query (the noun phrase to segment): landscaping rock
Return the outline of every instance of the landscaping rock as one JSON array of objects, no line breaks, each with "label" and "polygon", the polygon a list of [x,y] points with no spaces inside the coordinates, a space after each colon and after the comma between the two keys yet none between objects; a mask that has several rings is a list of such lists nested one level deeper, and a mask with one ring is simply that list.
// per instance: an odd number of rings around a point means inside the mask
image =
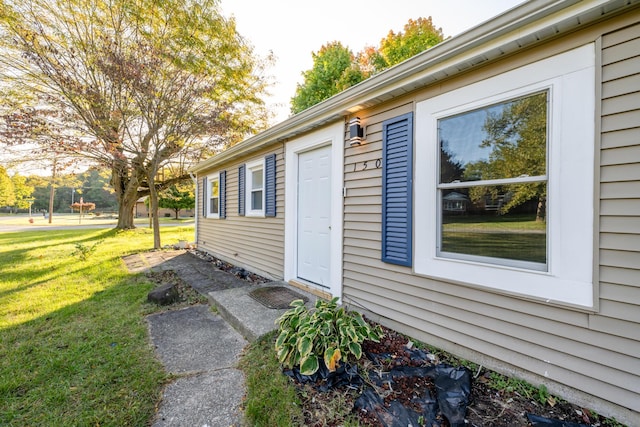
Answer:
[{"label": "landscaping rock", "polygon": [[155,303],[159,305],[167,305],[171,304],[175,302],[179,299],[179,293],[177,287],[173,284],[165,284],[156,288],[148,293],[147,301]]}]

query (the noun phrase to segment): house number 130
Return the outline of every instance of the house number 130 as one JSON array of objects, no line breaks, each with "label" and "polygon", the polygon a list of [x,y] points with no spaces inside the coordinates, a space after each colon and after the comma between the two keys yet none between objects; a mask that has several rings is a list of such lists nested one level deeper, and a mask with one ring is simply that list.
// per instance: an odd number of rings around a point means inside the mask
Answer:
[{"label": "house number 130", "polygon": [[[367,170],[370,166],[371,161],[363,161],[365,162],[361,162],[362,166],[361,170]],[[379,158],[375,160],[375,168],[381,168],[381,164],[382,160],[383,159]],[[355,164],[354,162],[354,171],[355,173],[358,169],[358,164],[360,164],[356,162]]]}]

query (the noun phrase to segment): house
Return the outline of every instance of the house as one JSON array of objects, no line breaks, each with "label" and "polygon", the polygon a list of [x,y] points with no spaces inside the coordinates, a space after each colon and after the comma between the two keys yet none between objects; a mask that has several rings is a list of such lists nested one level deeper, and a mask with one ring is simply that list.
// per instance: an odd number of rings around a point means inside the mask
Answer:
[{"label": "house", "polygon": [[469,203],[469,197],[463,194],[453,191],[442,196],[443,214],[463,214],[467,211]]},{"label": "house", "polygon": [[[369,79],[197,165],[198,200],[197,247],[256,273],[305,287],[322,296],[339,296],[342,302],[401,332],[496,370],[546,386],[550,392],[637,427],[640,423],[640,2],[636,0],[534,0],[525,3]],[[497,230],[495,216],[477,212],[473,228],[460,233],[473,213],[443,217],[443,197],[453,192],[492,202],[501,196],[500,220],[512,219],[508,232]],[[448,169],[443,150],[461,167],[444,179],[442,171]],[[520,126],[510,137],[492,118]]]},{"label": "house", "polygon": [[[144,217],[148,217],[150,211],[147,200],[149,196],[145,196],[138,199],[135,206],[134,213],[136,218]],[[159,208],[158,213],[159,217],[175,217],[175,210],[168,208]],[[181,209],[179,213],[181,217],[182,216],[194,217],[194,209]]]}]

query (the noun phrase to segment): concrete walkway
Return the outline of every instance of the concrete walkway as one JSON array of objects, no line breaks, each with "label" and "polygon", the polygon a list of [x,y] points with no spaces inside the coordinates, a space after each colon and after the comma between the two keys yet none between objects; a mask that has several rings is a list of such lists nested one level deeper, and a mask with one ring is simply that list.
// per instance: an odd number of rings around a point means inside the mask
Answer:
[{"label": "concrete walkway", "polygon": [[187,283],[209,299],[210,304],[193,306],[185,309],[154,314],[147,317],[151,339],[160,360],[169,373],[175,374],[178,378],[166,387],[153,427],[175,426],[220,427],[243,426],[242,400],[245,393],[244,375],[236,367],[245,346],[251,341],[276,328],[275,321],[286,309],[269,309],[248,294],[259,287],[272,286],[283,286],[308,299],[310,304],[317,298],[283,282],[272,282],[262,285],[254,285],[216,268],[213,264],[186,251],[158,251],[128,256],[123,259],[130,272],[173,270]]},{"label": "concrete walkway", "polygon": [[153,426],[240,426],[242,422],[241,404],[244,393],[244,380],[242,372],[235,367],[247,341],[219,316],[212,313],[209,306],[199,305],[189,308],[152,315],[148,317],[150,333],[158,355],[167,371],[180,377],[166,387],[160,407]]}]

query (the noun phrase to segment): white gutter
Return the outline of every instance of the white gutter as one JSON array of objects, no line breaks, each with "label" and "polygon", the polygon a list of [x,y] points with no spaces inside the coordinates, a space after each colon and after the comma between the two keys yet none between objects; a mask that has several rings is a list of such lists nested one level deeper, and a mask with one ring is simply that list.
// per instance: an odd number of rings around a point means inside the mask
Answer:
[{"label": "white gutter", "polygon": [[189,174],[194,183],[195,193],[195,209],[194,216],[195,220],[194,229],[194,242],[197,248],[198,242],[198,216],[199,212],[198,203],[198,191],[197,178],[190,170]]},{"label": "white gutter", "polygon": [[192,167],[189,171],[198,172],[208,169],[237,156],[250,153],[272,143],[289,139],[299,134],[350,115],[416,89],[467,71],[472,68],[583,27],[640,4],[640,0],[531,0],[513,8],[457,36],[447,40],[328,99]]}]

